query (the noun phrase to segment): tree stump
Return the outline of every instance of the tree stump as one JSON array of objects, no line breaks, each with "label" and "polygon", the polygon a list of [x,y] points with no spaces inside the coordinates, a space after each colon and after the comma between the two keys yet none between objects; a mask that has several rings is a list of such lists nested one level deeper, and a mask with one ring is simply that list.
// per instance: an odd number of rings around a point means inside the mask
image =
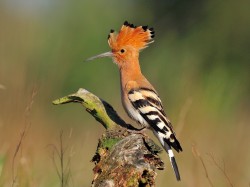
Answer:
[{"label": "tree stump", "polygon": [[86,108],[86,111],[90,113],[96,120],[102,124],[105,129],[104,134],[100,138],[98,143],[96,152],[92,159],[95,165],[93,169],[94,175],[92,183],[92,187],[133,187],[137,186],[144,187],[151,187],[155,186],[156,173],[156,169],[160,170],[164,169],[164,164],[157,154],[163,150],[159,146],[154,143],[148,136],[142,133],[131,125],[122,120],[110,104],[84,89],[80,88],[76,93],[63,97],[52,102],[56,105],[70,103],[79,103]]}]

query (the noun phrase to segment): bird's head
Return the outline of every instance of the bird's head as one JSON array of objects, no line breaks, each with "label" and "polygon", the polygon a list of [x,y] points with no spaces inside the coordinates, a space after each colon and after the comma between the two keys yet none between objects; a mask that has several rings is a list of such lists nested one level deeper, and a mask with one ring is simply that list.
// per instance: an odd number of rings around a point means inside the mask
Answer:
[{"label": "bird's head", "polygon": [[92,60],[97,58],[108,57],[112,57],[114,62],[119,66],[122,66],[123,64],[128,62],[134,59],[134,58],[138,59],[140,51],[148,46],[148,44],[152,43],[153,42],[154,32],[153,28],[148,28],[148,26],[135,26],[125,21],[118,34],[112,29],[110,32],[108,36],[108,42],[111,49],[111,51],[94,56],[86,60]]}]

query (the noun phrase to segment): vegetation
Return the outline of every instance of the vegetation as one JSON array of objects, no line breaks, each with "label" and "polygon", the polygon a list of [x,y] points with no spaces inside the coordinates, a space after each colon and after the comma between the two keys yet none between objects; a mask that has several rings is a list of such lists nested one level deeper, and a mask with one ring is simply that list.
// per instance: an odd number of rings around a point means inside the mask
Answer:
[{"label": "vegetation", "polygon": [[[249,1],[219,1],[213,0],[169,1],[114,1],[49,1],[43,0],[31,1],[23,0],[19,1],[3,0],[0,5],[0,186],[62,186],[61,170],[58,175],[51,157],[53,150],[50,145],[54,145],[60,151],[60,140],[64,143],[67,154],[63,154],[66,162],[65,169],[67,180],[63,185],[74,186],[89,186],[93,177],[91,159],[95,151],[98,140],[104,129],[77,105],[71,105],[56,107],[51,104],[52,100],[71,93],[82,86],[110,103],[125,120],[129,121],[121,105],[118,71],[110,59],[103,59],[88,63],[83,63],[86,58],[108,50],[107,35],[111,29],[119,30],[122,23],[126,20],[137,25],[148,25],[154,27],[156,32],[155,42],[142,52],[140,58],[143,72],[155,86],[161,96],[164,106],[176,130],[177,135],[183,146],[184,152],[176,154],[183,181],[177,183],[174,176],[170,171],[167,157],[163,152],[160,156],[166,162],[166,169],[158,173],[157,187],[170,186],[196,187],[205,186],[250,186],[250,150],[247,144],[250,140],[249,112],[250,78],[249,74],[250,18]],[[58,138],[62,130],[64,135]]]}]

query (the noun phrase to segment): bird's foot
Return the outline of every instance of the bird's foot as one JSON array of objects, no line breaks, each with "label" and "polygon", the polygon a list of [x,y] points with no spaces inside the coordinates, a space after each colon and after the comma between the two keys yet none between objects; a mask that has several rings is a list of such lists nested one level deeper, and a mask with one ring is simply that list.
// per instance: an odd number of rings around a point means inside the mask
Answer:
[{"label": "bird's foot", "polygon": [[127,131],[133,134],[140,134],[145,136],[144,132],[146,131],[146,127],[142,127],[144,128],[136,129],[137,128],[133,129],[134,130],[128,129]]}]

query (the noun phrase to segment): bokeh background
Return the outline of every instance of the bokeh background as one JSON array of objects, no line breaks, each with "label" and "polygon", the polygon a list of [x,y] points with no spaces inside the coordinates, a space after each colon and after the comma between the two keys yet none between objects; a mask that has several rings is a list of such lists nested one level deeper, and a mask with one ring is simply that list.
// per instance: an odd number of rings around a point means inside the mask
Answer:
[{"label": "bokeh background", "polygon": [[95,0],[91,1],[9,0],[0,0],[0,186],[61,186],[56,170],[55,164],[59,167],[59,159],[54,149],[60,145],[60,134],[63,130],[62,138],[64,149],[65,173],[69,173],[66,186],[90,186],[93,175],[92,170],[94,165],[90,161],[95,151],[98,139],[105,130],[79,105],[75,104],[56,106],[51,105],[52,100],[72,93],[83,87],[109,102],[126,121],[130,122],[121,105],[118,68],[108,59],[99,59],[89,63],[82,62],[87,58],[99,53],[108,51],[107,36],[110,29],[118,30],[126,19],[136,25],[147,25],[154,27],[156,32],[155,42],[141,53],[140,59],[143,72],[158,90],[168,115],[173,124],[184,151],[176,156],[183,181],[177,183],[174,176],[166,154],[160,154],[166,164],[166,170],[158,172],[157,187],[170,186],[190,187],[213,186],[249,186],[250,180],[250,80],[250,17],[248,1],[220,0],[190,0],[135,1]]}]

